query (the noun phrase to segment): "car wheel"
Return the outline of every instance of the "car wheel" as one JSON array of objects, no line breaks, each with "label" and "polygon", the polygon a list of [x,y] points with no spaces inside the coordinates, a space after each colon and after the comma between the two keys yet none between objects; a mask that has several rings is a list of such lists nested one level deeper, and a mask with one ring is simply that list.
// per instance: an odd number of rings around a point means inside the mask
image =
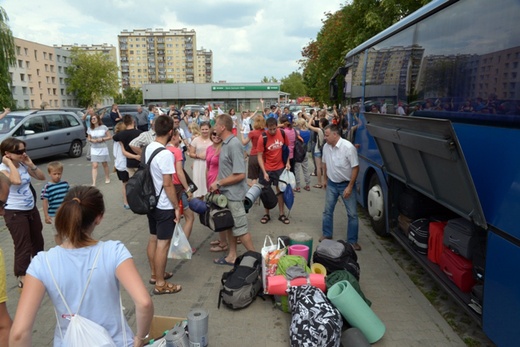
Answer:
[{"label": "car wheel", "polygon": [[77,140],[76,140],[71,143],[71,145],[68,154],[71,158],[76,158],[81,156],[83,151],[83,147],[81,141]]},{"label": "car wheel", "polygon": [[367,194],[367,203],[369,218],[371,222],[372,227],[377,235],[384,236],[388,234],[386,228],[385,204],[385,200],[382,188],[377,174],[373,174],[370,179],[369,184],[369,188]]}]

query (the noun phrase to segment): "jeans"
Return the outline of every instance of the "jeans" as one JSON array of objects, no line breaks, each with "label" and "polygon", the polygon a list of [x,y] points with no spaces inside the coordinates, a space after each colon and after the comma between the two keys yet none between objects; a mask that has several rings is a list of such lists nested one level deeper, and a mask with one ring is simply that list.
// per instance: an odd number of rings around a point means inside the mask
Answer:
[{"label": "jeans", "polygon": [[358,224],[359,226],[357,211],[357,205],[355,187],[352,192],[352,193],[348,199],[343,198],[343,193],[349,182],[335,183],[328,179],[327,182],[325,208],[323,213],[322,230],[323,236],[332,238],[333,232],[333,216],[338,197],[341,197],[346,208],[348,218],[347,229],[347,243],[358,243]]}]

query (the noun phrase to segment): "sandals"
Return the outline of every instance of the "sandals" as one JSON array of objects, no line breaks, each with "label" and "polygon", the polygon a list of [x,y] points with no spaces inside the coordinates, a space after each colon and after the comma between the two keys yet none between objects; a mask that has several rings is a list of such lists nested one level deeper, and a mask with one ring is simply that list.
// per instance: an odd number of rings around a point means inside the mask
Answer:
[{"label": "sandals", "polygon": [[320,184],[316,184],[312,187],[317,188],[322,188],[322,185]]},{"label": "sandals", "polygon": [[300,193],[301,191],[302,190],[298,187],[292,190],[295,192],[296,192]]},{"label": "sandals", "polygon": [[214,246],[216,245],[220,245],[220,240],[214,240],[210,242],[210,245]]},{"label": "sandals", "polygon": [[165,282],[162,286],[155,285],[153,292],[155,295],[172,294],[180,292],[182,290],[182,286],[181,285],[173,284],[169,282]]},{"label": "sandals", "polygon": [[310,191],[310,186],[305,186],[303,189],[307,191]]},{"label": "sandals", "polygon": [[290,220],[284,215],[280,215],[282,216],[279,216],[278,220],[285,224],[290,224]]},{"label": "sandals", "polygon": [[261,223],[264,224],[268,223],[271,220],[269,215],[267,214],[265,214],[261,219]]},{"label": "sandals", "polygon": [[215,245],[212,247],[210,249],[211,252],[223,252],[228,250],[228,246],[229,245],[220,243],[217,245]]},{"label": "sandals", "polygon": [[[173,275],[173,273],[169,272],[165,272],[164,275],[164,280],[170,279]],[[155,285],[156,283],[156,277],[155,275],[151,275],[151,277],[149,281],[150,284]]]}]

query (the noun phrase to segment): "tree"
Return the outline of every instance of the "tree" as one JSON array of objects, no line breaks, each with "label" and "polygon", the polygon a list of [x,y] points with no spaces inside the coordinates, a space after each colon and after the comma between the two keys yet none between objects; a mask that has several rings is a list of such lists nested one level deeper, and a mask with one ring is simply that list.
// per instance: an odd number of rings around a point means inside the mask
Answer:
[{"label": "tree", "polygon": [[265,75],[261,81],[261,83],[278,83],[278,80],[274,77],[272,76],[269,78],[266,76]]},{"label": "tree", "polygon": [[303,82],[303,78],[301,73],[297,72],[292,72],[290,75],[281,79],[281,85],[280,87],[281,91],[285,92],[290,94],[290,97],[294,99],[300,96],[306,96],[306,87]]},{"label": "tree", "polygon": [[118,95],[114,100],[115,103],[122,104],[142,104],[143,100],[143,94],[141,89],[139,88],[128,87],[123,90],[123,93]]},{"label": "tree", "polygon": [[82,51],[77,48],[73,48],[71,52],[71,65],[65,69],[69,77],[66,80],[67,86],[67,91],[75,94],[80,105],[86,107],[98,104],[104,96],[109,96],[116,97],[119,89],[118,68],[116,62],[109,60],[108,56],[100,53],[93,54]]},{"label": "tree", "polygon": [[0,113],[3,109],[3,107],[14,109],[16,105],[13,98],[10,87],[12,83],[9,71],[9,67],[15,64],[16,62],[15,44],[12,32],[7,24],[8,18],[7,14],[4,9],[0,6]]}]

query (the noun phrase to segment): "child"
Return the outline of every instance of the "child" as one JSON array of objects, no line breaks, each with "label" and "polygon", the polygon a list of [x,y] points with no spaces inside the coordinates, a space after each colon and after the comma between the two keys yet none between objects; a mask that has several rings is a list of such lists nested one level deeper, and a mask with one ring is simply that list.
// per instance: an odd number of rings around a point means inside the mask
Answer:
[{"label": "child", "polygon": [[191,133],[190,142],[197,137],[201,135],[201,133],[200,128],[198,124],[194,122],[193,122],[189,124],[188,128],[190,133]]},{"label": "child", "polygon": [[45,223],[51,225],[53,232],[55,243],[59,246],[62,242],[62,241],[54,227],[52,217],[55,216],[58,209],[62,203],[69,189],[69,184],[65,181],[61,181],[63,170],[63,163],[56,161],[48,163],[47,169],[51,179],[43,188],[41,194],[41,200],[43,200],[43,208],[45,219]]},{"label": "child", "polygon": [[[123,184],[123,207],[126,209],[130,209],[127,199],[126,194],[126,184],[129,179],[129,174],[127,170],[127,163],[126,156],[131,156],[136,160],[138,156],[125,151],[123,147],[119,141],[114,141],[113,144],[114,166],[118,178]],[[114,128],[114,135],[121,131],[125,130],[125,126],[123,122],[118,122]]]}]

